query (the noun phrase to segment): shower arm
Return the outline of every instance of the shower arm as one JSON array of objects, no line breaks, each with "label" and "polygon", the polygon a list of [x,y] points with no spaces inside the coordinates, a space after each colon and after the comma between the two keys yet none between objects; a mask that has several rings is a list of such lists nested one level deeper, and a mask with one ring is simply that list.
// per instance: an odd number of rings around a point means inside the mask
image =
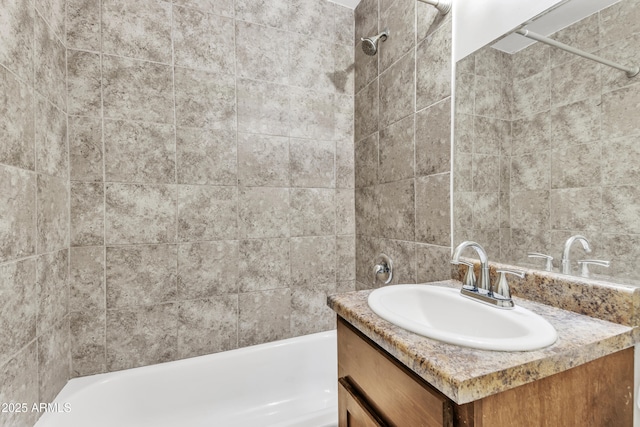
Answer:
[{"label": "shower arm", "polygon": [[639,66],[625,66],[578,49],[528,30],[520,29],[514,32],[520,35],[563,50],[568,52],[594,61],[620,70],[625,71],[628,78],[631,78],[639,74],[640,70]]},{"label": "shower arm", "polygon": [[444,15],[451,11],[452,5],[451,0],[417,0],[422,2],[436,7],[440,14]]}]

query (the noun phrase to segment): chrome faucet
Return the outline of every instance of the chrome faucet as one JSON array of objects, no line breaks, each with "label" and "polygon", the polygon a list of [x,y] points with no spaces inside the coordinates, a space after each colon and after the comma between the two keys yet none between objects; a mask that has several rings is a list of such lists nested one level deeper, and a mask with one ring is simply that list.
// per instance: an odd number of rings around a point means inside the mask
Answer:
[{"label": "chrome faucet", "polygon": [[483,247],[478,243],[471,241],[464,241],[456,248],[452,257],[451,264],[460,264],[461,262],[459,259],[464,250],[469,247],[473,248],[477,253],[480,259],[481,266],[479,278],[479,288],[490,292],[490,283],[489,274],[488,257]]},{"label": "chrome faucet", "polygon": [[[506,279],[502,278],[495,292],[491,289],[489,272],[488,257],[483,247],[477,243],[472,241],[465,241],[456,247],[453,254],[451,264],[464,264],[468,267],[467,276],[465,276],[464,285],[460,291],[461,295],[492,306],[505,309],[510,309],[514,308],[514,303],[511,297]],[[461,260],[460,257],[463,251],[469,247],[473,248],[477,253],[480,259],[480,265],[479,286],[475,287],[475,281],[473,278],[473,265]],[[521,272],[504,271],[510,273],[524,276]]]},{"label": "chrome faucet", "polygon": [[565,243],[561,261],[562,269],[562,274],[571,274],[570,253],[572,247],[575,241],[580,241],[585,252],[587,253],[591,253],[591,249],[588,241],[585,236],[579,235],[575,235],[568,238]]}]

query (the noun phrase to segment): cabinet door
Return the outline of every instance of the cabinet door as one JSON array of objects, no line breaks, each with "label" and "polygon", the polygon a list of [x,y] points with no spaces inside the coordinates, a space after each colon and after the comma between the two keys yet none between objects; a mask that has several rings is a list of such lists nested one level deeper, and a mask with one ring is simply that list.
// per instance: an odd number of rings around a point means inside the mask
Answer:
[{"label": "cabinet door", "polygon": [[339,318],[337,330],[338,340],[338,373],[340,378],[348,378],[349,383],[366,395],[366,400],[379,416],[391,425],[401,427],[451,427],[453,423],[453,406],[450,400],[422,380],[345,322]]},{"label": "cabinet door", "polygon": [[338,385],[339,413],[339,427],[386,427],[386,425],[371,409],[367,404],[365,400],[361,398],[357,392],[345,379],[341,378]]}]

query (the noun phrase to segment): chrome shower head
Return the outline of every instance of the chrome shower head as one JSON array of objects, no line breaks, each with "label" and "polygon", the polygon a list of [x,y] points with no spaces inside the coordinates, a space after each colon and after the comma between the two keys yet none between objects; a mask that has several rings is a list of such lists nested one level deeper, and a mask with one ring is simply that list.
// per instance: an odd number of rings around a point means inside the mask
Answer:
[{"label": "chrome shower head", "polygon": [[378,42],[380,41],[384,42],[389,36],[388,30],[385,29],[384,31],[377,35],[372,37],[365,38],[361,38],[362,44],[362,48],[365,54],[370,56],[374,56],[377,52],[378,46]]}]

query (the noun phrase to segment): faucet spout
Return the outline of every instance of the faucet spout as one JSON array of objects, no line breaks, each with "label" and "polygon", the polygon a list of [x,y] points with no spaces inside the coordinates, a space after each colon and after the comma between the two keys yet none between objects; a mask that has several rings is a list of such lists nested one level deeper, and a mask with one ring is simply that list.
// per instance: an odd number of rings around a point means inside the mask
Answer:
[{"label": "faucet spout", "polygon": [[586,237],[579,235],[575,235],[568,238],[565,243],[562,255],[561,263],[562,265],[562,274],[571,274],[570,252],[574,242],[579,241],[582,245],[583,248],[586,253],[591,253],[590,245]]},{"label": "faucet spout", "polygon": [[465,241],[458,245],[454,251],[451,262],[454,264],[459,264],[460,262],[459,258],[464,250],[469,247],[473,248],[479,256],[481,265],[481,269],[479,277],[479,288],[491,293],[489,274],[488,257],[483,247],[478,243],[471,241]]}]

